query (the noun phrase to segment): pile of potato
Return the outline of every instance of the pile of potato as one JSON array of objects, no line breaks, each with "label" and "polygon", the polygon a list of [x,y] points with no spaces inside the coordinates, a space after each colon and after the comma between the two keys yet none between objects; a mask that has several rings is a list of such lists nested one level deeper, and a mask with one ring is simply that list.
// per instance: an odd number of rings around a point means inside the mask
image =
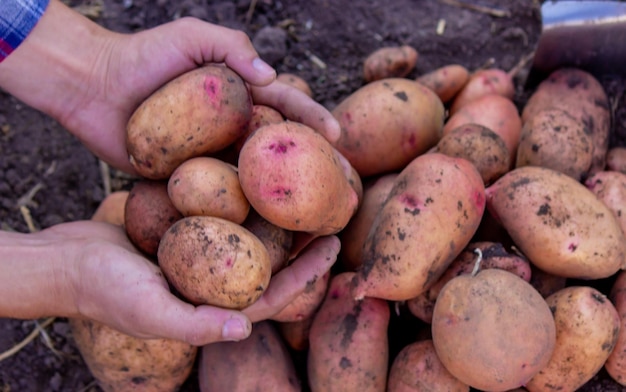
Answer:
[{"label": "pile of potato", "polygon": [[[146,342],[98,326],[108,347],[106,359],[92,351],[93,344],[80,339],[87,327],[94,334],[93,322],[72,322],[80,351],[104,390],[132,390],[138,378],[153,391],[176,391],[196,365],[201,391],[470,391],[575,391],[604,368],[615,381],[626,386],[626,258],[626,217],[621,213],[626,203],[626,149],[609,150],[610,114],[608,99],[597,79],[580,68],[558,69],[537,87],[521,114],[512,100],[515,88],[511,74],[495,68],[470,71],[455,63],[414,79],[407,78],[417,62],[417,51],[407,46],[376,51],[364,63],[364,84],[331,111],[343,128],[339,140],[330,142],[304,124],[286,120],[273,108],[253,104],[244,82],[224,65],[207,65],[167,83],[139,107],[128,124],[128,149],[131,161],[142,177],[129,192],[112,194],[93,218],[123,225],[131,241],[158,264],[177,293],[190,302],[243,310],[262,295],[273,275],[289,264],[308,241],[319,236],[338,235],[343,245],[337,265],[276,316],[253,326],[252,335],[244,341],[217,343],[197,348],[163,340],[146,349]],[[410,317],[416,327],[393,350],[390,341],[398,332],[391,321]],[[281,79],[310,94],[309,86],[294,74]],[[594,284],[608,281],[607,296]]]}]

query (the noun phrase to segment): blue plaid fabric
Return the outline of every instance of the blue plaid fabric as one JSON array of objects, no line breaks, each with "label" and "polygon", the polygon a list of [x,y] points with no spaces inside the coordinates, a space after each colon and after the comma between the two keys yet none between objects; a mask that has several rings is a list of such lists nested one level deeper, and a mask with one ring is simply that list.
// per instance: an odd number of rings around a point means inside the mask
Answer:
[{"label": "blue plaid fabric", "polygon": [[0,62],[13,52],[23,41],[33,28],[44,12],[50,0],[0,0]]}]

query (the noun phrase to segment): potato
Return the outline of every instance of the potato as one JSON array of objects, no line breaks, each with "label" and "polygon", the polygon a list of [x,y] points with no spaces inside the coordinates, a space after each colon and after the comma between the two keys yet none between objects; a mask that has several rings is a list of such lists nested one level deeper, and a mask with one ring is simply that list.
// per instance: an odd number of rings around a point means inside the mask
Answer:
[{"label": "potato", "polygon": [[416,297],[408,300],[406,304],[410,312],[418,318],[427,323],[432,323],[432,313],[438,296],[445,284],[455,277],[470,273],[475,267],[478,258],[480,258],[479,270],[490,268],[496,268],[508,271],[518,276],[528,282],[531,278],[531,267],[528,261],[518,255],[509,252],[499,243],[485,241],[481,242],[472,242],[457,256],[444,273],[429,289]]},{"label": "potato", "polygon": [[356,273],[352,291],[354,298],[359,299],[369,296],[391,300],[407,300],[419,295],[435,282],[470,241],[477,229],[484,211],[485,202],[483,181],[475,167],[465,159],[449,157],[438,153],[428,153],[416,158],[400,172],[386,200],[379,211],[364,244],[363,265]]},{"label": "potato", "polygon": [[327,140],[308,126],[295,122],[285,122],[277,124],[269,124],[257,130],[247,141],[240,152],[238,168],[241,186],[252,207],[264,218],[280,227],[290,230],[307,232],[319,235],[335,234],[342,230],[351,218],[359,204],[358,196],[347,178],[340,158]]},{"label": "potato", "polygon": [[271,263],[268,252],[262,242],[249,231],[240,225],[220,218],[204,216],[184,217],[170,227],[163,236],[157,254],[158,262],[167,280],[185,298],[193,304],[205,304],[234,309],[242,309],[254,303],[265,291],[269,283],[271,275]]},{"label": "potato", "polygon": [[616,171],[598,171],[590,177],[586,179],[585,186],[589,189],[610,209],[617,220],[621,228],[623,233],[626,233],[626,174]]},{"label": "potato", "polygon": [[504,70],[496,68],[484,69],[476,71],[469,76],[469,79],[462,89],[453,100],[449,109],[451,116],[468,103],[484,96],[493,94],[501,96],[508,99],[513,99],[515,92],[515,87],[512,77]]},{"label": "potato", "polygon": [[599,81],[589,72],[575,68],[561,68],[551,73],[548,78],[541,82],[529,98],[523,109],[521,115],[524,123],[539,111],[549,107],[562,109],[584,126],[585,132],[592,140],[593,152],[592,164],[589,170],[589,175],[605,168],[609,142],[610,124],[611,120],[610,107],[607,95]]},{"label": "potato", "polygon": [[279,123],[285,121],[283,115],[277,110],[269,106],[263,105],[253,105],[253,109],[251,118],[243,134],[234,142],[232,146],[237,154],[239,153],[245,142],[252,133],[262,126],[275,123]]},{"label": "potato", "polygon": [[469,123],[458,127],[452,130],[440,139],[434,150],[445,155],[466,159],[475,165],[481,176],[485,185],[490,184],[508,171],[511,166],[511,159],[510,154],[504,141],[499,135],[484,126],[477,124]]},{"label": "potato", "polygon": [[172,204],[185,216],[212,216],[225,219],[240,224],[246,219],[250,209],[250,205],[240,186],[237,168],[219,159],[210,157],[196,157],[185,161],[175,169],[168,181],[167,190]]},{"label": "potato", "polygon": [[453,114],[445,123],[441,136],[442,137],[460,126],[472,123],[484,126],[499,135],[505,142],[511,158],[511,165],[515,164],[519,140],[521,134],[522,122],[517,108],[513,102],[509,99],[498,95],[493,94],[478,98],[467,104]]},{"label": "potato", "polygon": [[297,352],[301,352],[307,350],[309,347],[309,336],[310,330],[314,317],[308,317],[310,318],[292,322],[278,322],[277,327],[281,336],[287,344],[289,348]]},{"label": "potato", "polygon": [[342,245],[341,252],[339,260],[345,271],[355,271],[361,266],[363,258],[363,245],[376,216],[383,203],[387,197],[393,185],[398,173],[389,173],[372,179],[366,184],[364,184],[364,192],[363,201],[353,217],[344,229],[340,234],[340,238]]},{"label": "potato", "polygon": [[510,171],[486,189],[487,207],[493,216],[500,221],[522,253],[537,267],[549,273],[564,277],[582,279],[599,279],[611,276],[624,266],[626,254],[626,241],[618,222],[609,208],[605,205],[585,186],[571,177],[551,169],[528,166]]},{"label": "potato", "polygon": [[530,284],[514,274],[500,269],[484,269],[475,275],[469,274],[459,276],[451,280],[442,288],[433,310],[432,327],[432,339],[438,357],[449,372],[461,381],[476,389],[495,392],[508,390],[522,386],[546,366],[555,348],[556,338],[555,323],[547,303]]},{"label": "potato", "polygon": [[449,103],[463,88],[469,80],[469,71],[464,66],[457,64],[451,64],[435,69],[416,78],[416,81],[431,89],[440,98],[443,103]]},{"label": "potato", "polygon": [[613,171],[618,171],[626,174],[626,147],[613,147],[608,150],[606,158],[606,170]]},{"label": "potato", "polygon": [[602,367],[614,348],[617,340],[620,328],[620,319],[617,311],[608,298],[596,289],[588,286],[569,286],[551,295],[546,301],[552,311],[556,327],[556,344],[549,362],[524,386],[529,392],[546,391],[546,385],[550,385],[550,390],[574,391],[581,387],[595,375]]},{"label": "potato", "polygon": [[115,225],[122,226],[124,225],[125,217],[124,211],[126,207],[126,202],[130,192],[123,190],[113,192],[104,198],[92,216],[91,220],[98,221],[107,222]]},{"label": "potato", "polygon": [[620,320],[619,332],[616,340],[614,349],[609,355],[603,366],[612,379],[622,385],[626,386],[626,272],[622,271],[617,274],[615,281],[614,280],[608,297],[618,313]]},{"label": "potato", "polygon": [[326,294],[330,277],[330,273],[329,272],[314,280],[308,282],[304,292],[297,297],[288,305],[279,312],[271,317],[271,320],[282,322],[293,322],[313,317],[313,316],[321,304]]},{"label": "potato", "polygon": [[191,373],[194,366],[197,352],[197,347],[176,340],[166,339],[141,339],[130,336],[95,321],[70,318],[69,322],[74,342],[90,372],[104,392],[132,391],[137,390],[148,392],[177,392]]},{"label": "potato", "polygon": [[549,273],[542,270],[531,264],[531,275],[530,284],[545,298],[549,297],[549,296],[563,288],[567,286],[567,278]]},{"label": "potato", "polygon": [[363,77],[366,82],[370,82],[386,78],[401,78],[407,76],[415,67],[419,55],[416,49],[408,45],[390,46],[382,47],[369,54],[364,61],[363,68]]},{"label": "potato", "polygon": [[432,340],[427,340],[419,341],[406,345],[396,356],[390,368],[388,381],[387,392],[410,392],[433,391],[462,392],[469,392],[470,387],[456,378],[445,368],[437,356]]},{"label": "potato", "polygon": [[221,392],[292,391],[302,391],[300,381],[295,369],[293,361],[284,342],[271,322],[267,321],[254,323],[250,336],[240,341],[218,342],[202,346],[198,368],[199,386],[200,392]]},{"label": "potato", "polygon": [[248,230],[258,238],[265,246],[268,252],[271,263],[272,276],[287,266],[293,241],[293,232],[277,226],[268,221],[259,215],[255,210],[251,209],[246,219],[241,225]]},{"label": "potato", "polygon": [[176,167],[189,158],[205,155],[222,150],[242,135],[252,115],[252,102],[250,93],[242,78],[226,66],[215,64],[208,64],[185,73],[170,81],[149,96],[133,113],[127,125],[126,133],[126,142],[131,164],[142,176],[152,179],[167,179]]},{"label": "potato", "polygon": [[593,156],[593,142],[587,134],[583,124],[563,110],[554,108],[547,108],[538,112],[532,117],[523,123],[517,153],[515,167],[528,166],[539,166],[549,168],[563,173],[570,176],[579,181],[584,180],[591,167]]},{"label": "potato", "polygon": [[327,294],[320,308],[314,317],[309,336],[309,348],[307,362],[307,372],[311,392],[365,392],[376,391],[385,392],[387,377],[389,350],[387,332],[390,316],[388,304],[383,300],[372,298],[366,298],[360,301],[353,300],[349,290],[354,273],[345,272],[334,276],[331,280]]},{"label": "potato", "polygon": [[301,77],[297,75],[290,73],[286,73],[284,72],[277,75],[276,79],[281,82],[291,86],[303,92],[310,97],[313,97],[313,93],[307,81]]},{"label": "potato", "polygon": [[366,84],[341,101],[332,111],[342,129],[340,138],[333,144],[348,160],[361,177],[371,176],[401,170],[414,158],[427,151],[437,143],[441,134],[445,114],[442,102],[430,89],[412,80],[399,78],[389,78]]},{"label": "potato", "polygon": [[157,254],[159,243],[166,230],[177,221],[184,217],[172,203],[167,192],[167,182],[143,179],[136,182],[130,190],[125,207],[124,227],[129,238],[134,245],[148,255],[153,256]]}]

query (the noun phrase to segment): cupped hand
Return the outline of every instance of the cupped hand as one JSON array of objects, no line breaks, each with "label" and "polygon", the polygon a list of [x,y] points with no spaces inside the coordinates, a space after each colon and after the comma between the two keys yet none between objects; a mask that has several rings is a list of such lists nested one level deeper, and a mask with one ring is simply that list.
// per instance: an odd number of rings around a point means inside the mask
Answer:
[{"label": "cupped hand", "polygon": [[97,155],[114,166],[132,172],[125,147],[125,126],[135,108],[156,89],[180,74],[206,63],[224,63],[235,71],[249,84],[254,102],[269,105],[283,113],[287,118],[305,123],[320,132],[330,140],[336,140],[339,136],[339,125],[331,114],[322,106],[295,88],[275,80],[277,72],[261,60],[245,33],[191,18],[183,18],[154,28],[130,35],[110,33],[87,81],[86,93],[74,106],[63,115],[62,122],[71,132],[75,134]]},{"label": "cupped hand", "polygon": [[339,248],[339,240],[334,236],[317,239],[288,267],[275,276],[263,296],[253,305],[241,312],[209,306],[194,306],[180,299],[171,293],[166,280],[158,267],[137,251],[129,241],[122,228],[102,222],[82,221],[57,225],[41,232],[47,239],[61,241],[65,250],[63,255],[72,259],[71,268],[66,273],[71,286],[73,309],[68,316],[89,318],[105,324],[127,334],[142,338],[170,338],[184,341],[198,346],[217,341],[242,339],[248,336],[253,322],[268,318],[277,313],[303,291],[308,283],[327,272],[335,261]]}]

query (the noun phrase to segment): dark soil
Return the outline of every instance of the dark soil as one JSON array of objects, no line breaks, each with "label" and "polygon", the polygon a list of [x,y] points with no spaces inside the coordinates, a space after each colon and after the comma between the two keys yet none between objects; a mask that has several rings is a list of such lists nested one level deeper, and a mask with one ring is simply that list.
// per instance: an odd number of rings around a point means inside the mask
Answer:
[{"label": "dark soil", "polygon": [[[67,1],[107,28],[122,32],[138,31],[187,15],[246,31],[253,40],[260,53],[280,71],[298,74],[310,83],[316,100],[330,108],[363,84],[361,66],[365,57],[380,46],[410,44],[421,53],[411,78],[438,67],[453,63],[461,64],[472,70],[488,64],[507,70],[511,69],[534,49],[540,32],[540,14],[537,0],[497,0],[465,1],[509,11],[511,16],[497,17],[437,1],[393,0],[297,0],[289,1],[267,0],[185,0],[179,1],[117,0]],[[3,230],[29,231],[21,206],[28,208],[36,230],[62,222],[89,218],[106,193],[99,161],[52,119],[27,107],[10,96],[0,92],[0,222]],[[52,349],[40,335],[16,354],[0,362],[0,391],[99,391],[76,349],[66,320],[58,319],[46,329]],[[620,78],[601,78],[616,107],[612,145],[624,145],[626,114],[623,95],[624,83]],[[0,351],[7,350],[25,338],[35,327],[34,321],[0,320]],[[601,372],[581,390],[588,391],[625,391]],[[521,107],[529,93],[523,89],[528,65],[517,74],[518,91],[515,102]],[[131,180],[114,171],[110,174],[112,190],[127,188]],[[181,390],[198,391],[197,381],[193,373]],[[445,21],[444,34],[437,34],[437,25]],[[392,324],[407,324],[396,319]],[[257,5],[250,14],[251,3]]]}]

